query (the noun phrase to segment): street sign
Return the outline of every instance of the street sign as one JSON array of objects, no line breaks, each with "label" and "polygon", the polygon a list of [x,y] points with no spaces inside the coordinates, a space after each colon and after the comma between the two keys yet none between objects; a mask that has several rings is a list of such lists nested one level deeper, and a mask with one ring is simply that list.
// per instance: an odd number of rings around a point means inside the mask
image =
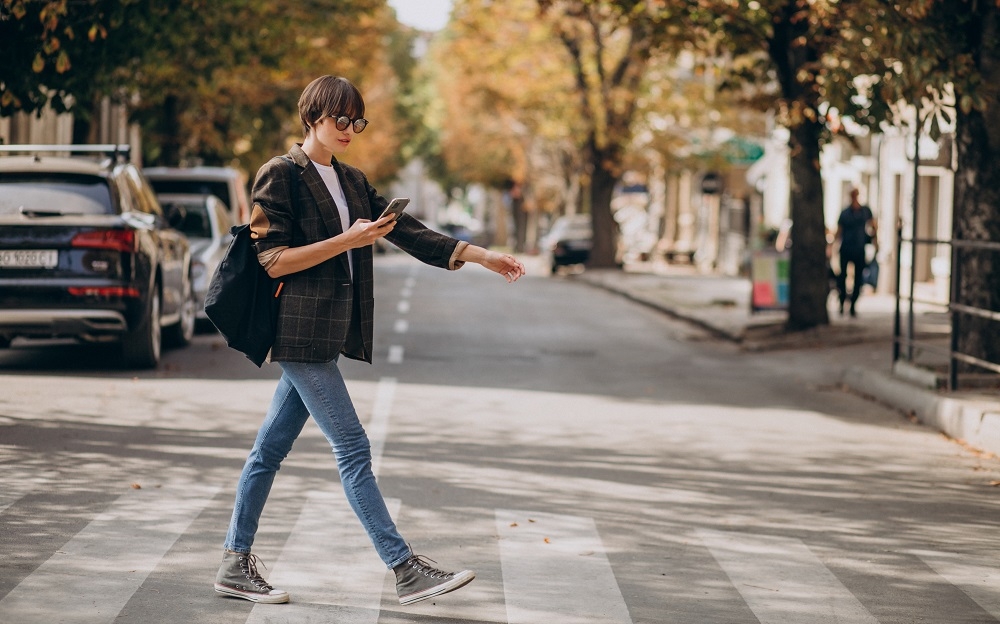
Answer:
[{"label": "street sign", "polygon": [[709,172],[703,175],[701,183],[701,193],[708,195],[714,195],[720,193],[722,189],[722,178],[717,172]]}]

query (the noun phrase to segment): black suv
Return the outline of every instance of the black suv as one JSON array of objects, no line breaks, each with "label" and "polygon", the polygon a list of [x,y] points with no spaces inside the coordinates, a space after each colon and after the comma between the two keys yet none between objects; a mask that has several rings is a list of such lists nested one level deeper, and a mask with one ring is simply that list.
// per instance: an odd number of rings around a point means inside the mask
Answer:
[{"label": "black suv", "polygon": [[[31,154],[0,157],[0,347],[8,347],[14,338],[74,338],[84,341],[120,341],[126,366],[151,369],[159,363],[162,338],[177,346],[188,344],[194,333],[196,307],[191,280],[191,257],[187,238],[173,226],[183,218],[182,214],[165,215],[145,177],[136,166],[128,162],[128,146],[32,146],[0,145],[0,152]],[[89,158],[72,154],[90,154]]]}]

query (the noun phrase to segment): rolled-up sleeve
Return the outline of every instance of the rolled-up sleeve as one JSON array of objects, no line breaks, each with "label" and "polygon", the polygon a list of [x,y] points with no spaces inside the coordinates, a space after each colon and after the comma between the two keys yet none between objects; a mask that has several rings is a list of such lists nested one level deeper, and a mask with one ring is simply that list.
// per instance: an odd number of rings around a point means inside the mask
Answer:
[{"label": "rolled-up sleeve", "polygon": [[255,180],[251,194],[252,204],[250,219],[251,238],[259,257],[263,256],[273,262],[273,258],[277,255],[274,250],[287,248],[292,244],[293,219],[291,205],[289,168],[279,157],[271,160],[261,167]]},{"label": "rolled-up sleeve", "polygon": [[458,259],[464,249],[470,244],[465,241],[459,241],[454,250],[449,261],[448,270],[456,270],[464,266],[465,262]]}]

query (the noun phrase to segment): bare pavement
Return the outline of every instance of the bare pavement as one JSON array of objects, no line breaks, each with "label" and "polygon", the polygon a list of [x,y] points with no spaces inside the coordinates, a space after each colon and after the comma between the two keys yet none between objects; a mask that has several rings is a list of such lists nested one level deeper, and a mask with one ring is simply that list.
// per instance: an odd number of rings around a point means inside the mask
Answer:
[{"label": "bare pavement", "polygon": [[[588,269],[572,273],[571,278],[611,291],[680,319],[696,324],[715,335],[739,343],[744,350],[809,350],[812,364],[836,371],[838,378],[834,380],[846,389],[897,409],[909,417],[937,430],[961,443],[991,454],[1000,455],[1000,391],[995,389],[946,391],[933,388],[933,379],[916,367],[892,362],[896,296],[866,290],[857,304],[858,318],[838,314],[831,296],[830,325],[803,332],[786,333],[781,326],[787,314],[779,311],[751,312],[751,283],[748,278],[699,273],[693,266],[641,263],[623,270]],[[915,310],[916,321],[940,326],[943,314],[938,310],[917,306]],[[909,305],[904,302],[902,308],[905,325]]]}]

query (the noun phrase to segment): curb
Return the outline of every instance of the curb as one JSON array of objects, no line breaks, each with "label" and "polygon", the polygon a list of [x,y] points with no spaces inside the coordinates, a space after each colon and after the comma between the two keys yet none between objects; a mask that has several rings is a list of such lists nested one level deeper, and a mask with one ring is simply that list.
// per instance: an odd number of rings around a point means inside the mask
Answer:
[{"label": "curb", "polygon": [[909,382],[900,380],[879,371],[854,366],[847,369],[842,377],[842,384],[860,394],[865,395],[914,417],[921,423],[934,428],[959,441],[992,454],[1000,455],[1000,406],[993,402],[944,397],[920,388]]},{"label": "curb", "polygon": [[720,318],[718,313],[713,314],[705,309],[665,304],[655,296],[646,296],[640,291],[635,291],[616,283],[579,276],[580,281],[612,293],[698,327],[715,337],[733,342],[745,351],[759,352],[795,348],[813,348],[843,346],[886,339],[878,331],[865,326],[852,327],[831,325],[792,333],[784,331],[784,319],[763,317],[756,319],[727,320]]},{"label": "curb", "polygon": [[738,342],[742,341],[745,333],[744,329],[729,330],[716,324],[710,323],[699,317],[682,313],[675,307],[667,306],[653,298],[649,298],[633,293],[626,289],[614,287],[598,280],[591,280],[583,279],[582,281],[587,284],[621,296],[627,299],[668,315],[674,318],[694,325],[718,338]]}]

